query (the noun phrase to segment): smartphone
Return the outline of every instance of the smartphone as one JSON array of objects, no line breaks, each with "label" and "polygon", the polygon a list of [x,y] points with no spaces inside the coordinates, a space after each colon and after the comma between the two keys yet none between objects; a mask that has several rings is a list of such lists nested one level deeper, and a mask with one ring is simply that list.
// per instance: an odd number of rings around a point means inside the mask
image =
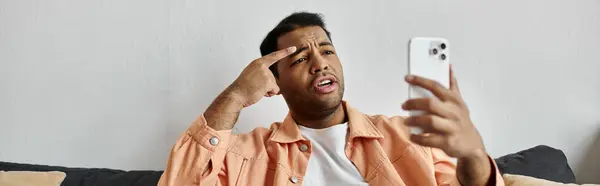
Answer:
[{"label": "smartphone", "polygon": [[[449,89],[450,81],[450,46],[447,39],[439,37],[415,37],[410,39],[409,44],[409,70],[409,74],[423,77],[436,81],[445,87]],[[434,95],[428,90],[415,86],[409,85],[409,99],[419,98],[434,97]],[[423,111],[410,111],[408,115],[413,116],[422,115]],[[411,128],[411,133],[417,134],[423,131],[419,128]]]}]

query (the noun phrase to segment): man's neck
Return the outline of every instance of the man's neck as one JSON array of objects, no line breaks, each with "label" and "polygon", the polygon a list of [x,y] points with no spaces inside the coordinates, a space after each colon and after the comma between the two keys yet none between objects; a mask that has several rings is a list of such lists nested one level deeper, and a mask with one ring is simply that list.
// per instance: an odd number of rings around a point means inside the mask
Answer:
[{"label": "man's neck", "polygon": [[301,125],[308,128],[319,129],[326,128],[334,125],[341,124],[347,122],[347,114],[344,105],[340,104],[338,107],[333,110],[329,111],[325,111],[319,112],[312,114],[308,114],[291,112],[292,116],[298,125]]}]

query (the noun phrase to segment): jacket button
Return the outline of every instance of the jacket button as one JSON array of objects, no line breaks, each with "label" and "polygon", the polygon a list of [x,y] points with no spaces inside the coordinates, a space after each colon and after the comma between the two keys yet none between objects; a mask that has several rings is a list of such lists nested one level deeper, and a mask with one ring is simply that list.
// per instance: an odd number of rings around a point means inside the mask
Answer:
[{"label": "jacket button", "polygon": [[209,140],[209,143],[214,146],[218,145],[219,141],[219,139],[218,138],[213,136],[213,138],[212,136]]},{"label": "jacket button", "polygon": [[296,176],[292,176],[290,179],[291,182],[293,183],[297,183],[298,182],[298,178]]},{"label": "jacket button", "polygon": [[306,144],[302,144],[300,147],[300,151],[305,152],[308,150],[308,146]]}]

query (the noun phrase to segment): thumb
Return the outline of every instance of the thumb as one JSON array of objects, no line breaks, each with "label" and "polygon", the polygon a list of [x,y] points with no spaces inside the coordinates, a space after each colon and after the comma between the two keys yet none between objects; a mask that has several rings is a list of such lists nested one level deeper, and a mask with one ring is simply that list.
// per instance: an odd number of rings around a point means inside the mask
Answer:
[{"label": "thumb", "polygon": [[456,78],[455,73],[453,69],[453,67],[454,66],[450,65],[450,87],[449,89],[456,92],[460,94],[460,89],[458,85],[458,82]]}]

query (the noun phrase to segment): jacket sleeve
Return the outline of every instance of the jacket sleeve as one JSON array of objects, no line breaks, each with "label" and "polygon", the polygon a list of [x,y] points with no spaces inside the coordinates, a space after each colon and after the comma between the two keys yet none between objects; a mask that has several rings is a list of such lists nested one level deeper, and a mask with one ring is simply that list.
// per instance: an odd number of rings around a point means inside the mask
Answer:
[{"label": "jacket sleeve", "polygon": [[227,150],[228,142],[231,137],[231,130],[216,131],[208,126],[204,116],[200,116],[180,137],[172,148],[165,170],[158,183],[159,186],[177,186],[200,185],[223,185],[222,181],[227,181],[227,176],[223,168],[224,160]]},{"label": "jacket sleeve", "polygon": [[[461,185],[456,175],[456,166],[452,159],[441,150],[435,148],[431,148],[431,152],[434,163],[435,175],[436,180],[438,185],[442,186],[443,185]],[[503,186],[505,185],[497,166],[495,162],[492,158],[488,156],[489,161],[492,165],[491,169],[492,169],[490,180],[490,185],[499,186]]]}]

